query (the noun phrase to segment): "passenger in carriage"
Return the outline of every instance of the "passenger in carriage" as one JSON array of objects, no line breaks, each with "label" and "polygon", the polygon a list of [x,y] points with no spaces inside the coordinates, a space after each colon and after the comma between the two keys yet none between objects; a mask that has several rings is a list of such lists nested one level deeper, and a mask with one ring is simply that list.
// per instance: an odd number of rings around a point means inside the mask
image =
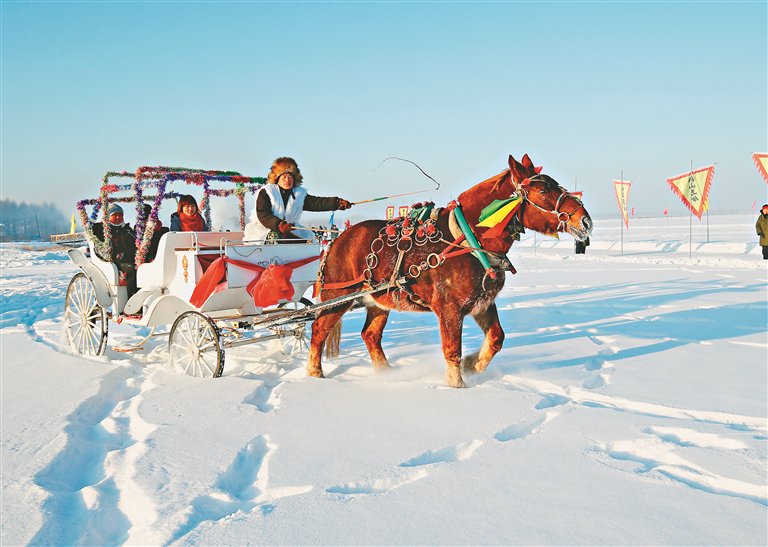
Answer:
[{"label": "passenger in carriage", "polygon": [[194,197],[190,195],[183,195],[179,200],[177,212],[171,215],[170,231],[176,232],[183,231],[207,231],[209,230],[200,212]]},{"label": "passenger in carriage", "polygon": [[[163,226],[159,218],[154,219],[154,229],[151,242],[147,251],[145,261],[150,262],[155,259],[159,245],[160,239],[164,234],[169,232],[169,228]],[[152,221],[150,217],[152,208],[149,204],[144,204],[143,207],[145,221],[147,226]]]},{"label": "passenger in carriage", "polygon": [[319,197],[311,195],[302,186],[303,179],[295,160],[289,157],[280,157],[274,161],[267,177],[267,183],[257,193],[255,206],[244,232],[244,240],[258,240],[279,239],[294,243],[299,243],[315,237],[312,231],[304,229],[294,229],[294,226],[301,226],[301,212],[306,211],[332,211],[349,209],[352,205],[348,200],[337,197]]},{"label": "passenger in carriage", "polygon": [[[125,284],[129,298],[137,292],[135,261],[136,250],[135,231],[124,221],[123,208],[114,202],[107,210],[107,219],[110,224],[110,232],[112,245],[111,256],[107,257],[97,253],[101,259],[115,264]],[[98,222],[92,225],[93,234],[100,241],[104,242],[104,223]]]}]

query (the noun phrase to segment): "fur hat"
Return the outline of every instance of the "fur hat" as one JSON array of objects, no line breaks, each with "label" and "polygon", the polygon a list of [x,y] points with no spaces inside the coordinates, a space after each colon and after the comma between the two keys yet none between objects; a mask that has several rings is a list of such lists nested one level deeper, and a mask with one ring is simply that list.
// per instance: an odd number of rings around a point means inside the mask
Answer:
[{"label": "fur hat", "polygon": [[303,178],[296,162],[293,158],[287,157],[281,157],[274,160],[267,178],[267,183],[272,184],[276,184],[280,175],[287,172],[293,174],[294,178],[294,187],[301,186]]}]

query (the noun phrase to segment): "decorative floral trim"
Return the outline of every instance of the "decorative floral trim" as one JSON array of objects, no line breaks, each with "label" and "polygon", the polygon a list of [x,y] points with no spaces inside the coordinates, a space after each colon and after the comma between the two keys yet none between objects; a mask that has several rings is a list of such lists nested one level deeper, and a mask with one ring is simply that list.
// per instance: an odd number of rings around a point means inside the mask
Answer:
[{"label": "decorative floral trim", "polygon": [[[183,180],[187,183],[203,187],[203,196],[199,205],[207,225],[211,226],[211,213],[209,203],[209,196],[225,197],[232,195],[237,195],[241,230],[245,228],[245,193],[256,193],[267,180],[262,177],[246,177],[235,171],[220,171],[158,166],[141,166],[134,173],[126,171],[111,171],[104,174],[98,198],[82,200],[77,203],[78,212],[87,237],[92,242],[98,254],[105,257],[111,256],[112,247],[111,226],[106,220],[108,209],[111,203],[136,203],[136,267],[144,263],[158,220],[157,212],[163,200],[174,198],[178,200],[183,194],[176,192],[165,192],[168,182]],[[157,193],[154,197],[146,198],[152,200],[152,211],[147,219],[143,215],[144,193],[145,189],[156,189]],[[95,237],[92,226],[97,219],[100,210],[103,215],[104,242]],[[210,189],[210,181],[229,182],[236,184],[234,189]],[[134,178],[134,182],[127,184],[116,184],[110,181],[114,178]],[[113,193],[132,190],[134,196],[118,197],[110,197]],[[89,219],[86,209],[86,205],[95,205]]]}]

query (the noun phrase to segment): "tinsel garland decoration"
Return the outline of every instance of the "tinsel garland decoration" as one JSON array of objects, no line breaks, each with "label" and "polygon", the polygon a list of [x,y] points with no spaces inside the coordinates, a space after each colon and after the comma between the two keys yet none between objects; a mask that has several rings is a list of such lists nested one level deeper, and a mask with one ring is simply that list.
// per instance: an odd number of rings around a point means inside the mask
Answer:
[{"label": "tinsel garland decoration", "polygon": [[[98,198],[82,200],[76,204],[82,224],[88,238],[94,245],[94,249],[103,257],[111,256],[112,245],[111,226],[108,221],[103,222],[104,232],[104,242],[94,236],[92,224],[97,221],[99,210],[106,221],[109,206],[113,203],[136,203],[136,267],[144,263],[158,220],[157,212],[164,199],[178,199],[184,194],[165,191],[168,182],[183,180],[187,183],[203,187],[203,195],[200,204],[207,225],[211,226],[210,196],[224,197],[237,195],[241,231],[245,226],[245,208],[244,197],[246,193],[255,194],[267,180],[262,177],[246,177],[235,171],[222,171],[159,166],[141,166],[133,173],[126,171],[109,171],[103,177]],[[149,217],[145,218],[143,206],[145,198],[143,192],[147,189],[157,189],[157,194],[151,198],[153,203]],[[235,189],[213,189],[209,186],[212,181],[235,183]],[[114,178],[134,178],[134,182],[127,184],[116,184],[110,181]],[[113,197],[109,195],[124,191],[133,191],[133,196]],[[95,206],[89,219],[86,209],[87,204]]]}]

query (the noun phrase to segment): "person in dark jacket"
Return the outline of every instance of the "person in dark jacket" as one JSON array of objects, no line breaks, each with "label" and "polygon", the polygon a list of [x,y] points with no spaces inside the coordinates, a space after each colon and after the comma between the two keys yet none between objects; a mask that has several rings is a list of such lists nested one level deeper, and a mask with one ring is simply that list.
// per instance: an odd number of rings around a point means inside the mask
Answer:
[{"label": "person in dark jacket", "polygon": [[[129,298],[137,292],[135,263],[136,249],[136,235],[130,225],[124,222],[123,209],[118,204],[114,203],[107,209],[107,220],[110,224],[111,256],[107,257],[97,253],[101,259],[115,264],[126,287]],[[103,223],[99,222],[92,225],[93,234],[99,241],[104,242],[104,228]]]},{"label": "person in dark jacket", "polygon": [[756,230],[757,234],[760,238],[759,242],[762,248],[762,255],[764,260],[768,260],[768,204],[764,204],[761,209],[761,213],[756,222]]},{"label": "person in dark jacket", "polygon": [[190,195],[183,195],[179,200],[177,212],[171,215],[171,220],[170,231],[176,232],[181,231],[208,231],[208,228],[200,212],[196,201],[194,197]]},{"label": "person in dark jacket", "polygon": [[585,254],[586,248],[586,247],[590,245],[590,241],[588,237],[583,241],[575,240],[575,254]]},{"label": "person in dark jacket", "polygon": [[267,183],[257,193],[255,206],[244,232],[244,240],[266,240],[272,238],[300,242],[315,237],[311,231],[293,227],[301,225],[301,212],[306,211],[332,211],[349,209],[352,205],[349,201],[338,197],[319,197],[311,195],[302,186],[303,179],[295,160],[289,157],[282,157],[275,160],[267,177]]},{"label": "person in dark jacket", "polygon": [[[154,260],[156,256],[160,239],[164,234],[169,232],[169,228],[163,226],[159,218],[158,217],[155,221],[154,229],[151,242],[147,251],[145,259],[145,262],[150,262]],[[143,207],[145,221],[147,226],[151,222],[150,217],[152,207],[148,204],[144,204]]]}]

